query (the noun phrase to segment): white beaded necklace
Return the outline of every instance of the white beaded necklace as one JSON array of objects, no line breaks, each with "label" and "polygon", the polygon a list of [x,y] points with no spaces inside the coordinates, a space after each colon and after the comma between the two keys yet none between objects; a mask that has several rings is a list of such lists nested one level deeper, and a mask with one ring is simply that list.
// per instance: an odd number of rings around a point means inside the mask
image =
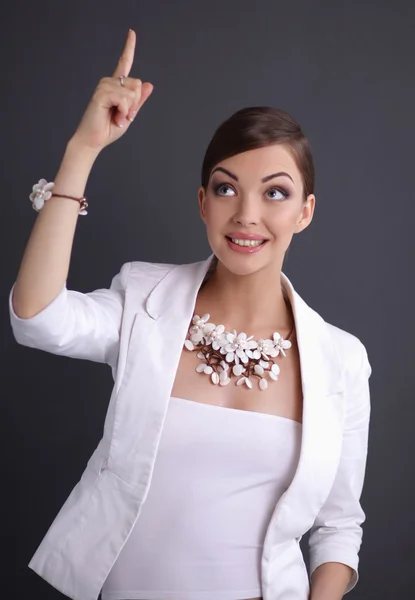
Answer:
[{"label": "white beaded necklace", "polygon": [[252,378],[256,376],[259,380],[259,388],[264,391],[268,386],[267,375],[271,381],[277,381],[280,373],[280,368],[273,359],[281,355],[286,358],[285,350],[291,348],[292,344],[289,340],[294,330],[294,326],[285,340],[278,332],[274,332],[272,339],[261,339],[255,342],[252,336],[248,337],[244,332],[237,334],[236,330],[229,331],[222,325],[216,325],[209,322],[210,315],[206,314],[201,317],[194,314],[188,333],[189,337],[185,341],[183,346],[190,351],[198,350],[197,357],[203,362],[196,367],[196,372],[210,376],[212,384],[224,386],[230,383],[232,375],[238,377],[236,385],[244,384],[251,390],[253,386]]}]

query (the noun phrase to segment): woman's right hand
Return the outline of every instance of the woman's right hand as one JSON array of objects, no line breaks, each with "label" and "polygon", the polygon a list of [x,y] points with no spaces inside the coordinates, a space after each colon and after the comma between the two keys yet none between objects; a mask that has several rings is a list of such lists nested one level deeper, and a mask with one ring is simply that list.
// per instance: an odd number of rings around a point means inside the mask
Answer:
[{"label": "woman's right hand", "polygon": [[[98,153],[105,147],[120,138],[128,129],[136,114],[153,91],[153,85],[148,82],[144,83],[140,80],[128,77],[133,63],[136,40],[136,33],[130,29],[127,36],[125,47],[112,77],[105,77],[100,80],[96,88],[78,127],[72,138],[79,147],[90,149]],[[124,75],[124,86],[122,86],[119,79],[120,75]]]}]

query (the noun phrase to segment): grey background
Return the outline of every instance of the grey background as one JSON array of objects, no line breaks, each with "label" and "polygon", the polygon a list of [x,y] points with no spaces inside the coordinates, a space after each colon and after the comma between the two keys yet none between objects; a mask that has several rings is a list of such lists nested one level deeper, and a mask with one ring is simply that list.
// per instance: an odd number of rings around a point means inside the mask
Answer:
[{"label": "grey background", "polygon": [[126,135],[103,152],[94,166],[86,191],[90,205],[88,216],[79,217],[67,287],[85,292],[108,285],[123,263],[132,260],[187,262],[204,259],[210,251],[199,216],[196,196],[203,153],[216,126],[238,108],[251,105],[275,105],[292,113],[301,123],[313,146],[317,173],[316,210],[310,227],[294,239],[283,269],[304,299],[328,321],[357,335],[366,346],[373,371],[371,379],[372,411],[369,455],[362,503],[367,515],[360,558],[360,582],[352,594],[355,599],[412,598],[415,592],[414,493],[412,444],[414,423],[413,312],[414,124],[415,3],[408,1],[263,1],[247,2],[135,1],[12,2],[3,7],[1,21],[2,85],[1,185],[2,207],[0,245],[2,261],[1,295],[2,467],[2,588],[9,598],[56,599],[63,596],[27,568],[27,563],[77,480],[100,438],[112,384],[110,368],[91,362],[66,359],[17,345],[10,329],[7,302],[36,215],[27,196],[39,178],[53,179],[65,149],[101,76],[112,75],[130,26],[138,32],[136,60],[130,75],[153,82],[155,90]]}]

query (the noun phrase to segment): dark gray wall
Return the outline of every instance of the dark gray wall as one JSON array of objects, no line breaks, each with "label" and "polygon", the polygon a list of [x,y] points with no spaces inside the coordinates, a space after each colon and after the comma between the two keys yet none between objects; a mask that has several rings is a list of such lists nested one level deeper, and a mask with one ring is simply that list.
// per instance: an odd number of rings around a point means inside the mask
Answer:
[{"label": "dark gray wall", "polygon": [[414,491],[412,443],[415,417],[413,351],[414,176],[415,102],[414,68],[415,46],[415,4],[411,1],[210,1],[25,1],[18,0],[3,7],[0,27],[2,56],[1,97],[1,281],[2,481],[2,590],[8,590],[7,598],[57,599],[62,596],[26,567],[28,562],[83,469],[100,437],[112,385],[111,370],[98,364],[61,358],[17,345],[10,330],[7,299],[36,216],[27,197],[40,176],[53,181],[67,141],[73,133],[100,77],[112,75],[129,27],[138,31],[137,59],[130,75],[153,82],[155,90],[127,134],[103,152],[94,166],[86,191],[90,205],[88,217],[79,217],[67,287],[85,292],[108,285],[122,263],[131,260],[189,262],[207,257],[209,250],[198,212],[196,195],[203,152],[216,126],[236,109],[250,105],[269,104],[288,110],[299,120],[312,143],[317,170],[316,209],[311,227],[294,237],[284,269],[306,301],[330,322],[357,335],[366,345],[374,373],[371,378],[372,412],[369,458],[362,502],[367,515],[360,559],[360,581],[352,596],[357,599],[411,599],[415,593]]}]

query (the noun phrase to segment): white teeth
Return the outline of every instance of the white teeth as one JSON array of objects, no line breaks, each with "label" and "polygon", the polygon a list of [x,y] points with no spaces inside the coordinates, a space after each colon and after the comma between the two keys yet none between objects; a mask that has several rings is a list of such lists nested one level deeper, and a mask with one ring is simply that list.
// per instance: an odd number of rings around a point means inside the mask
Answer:
[{"label": "white teeth", "polygon": [[265,240],[251,240],[241,239],[231,238],[232,242],[238,245],[245,246],[258,246],[262,244]]}]

